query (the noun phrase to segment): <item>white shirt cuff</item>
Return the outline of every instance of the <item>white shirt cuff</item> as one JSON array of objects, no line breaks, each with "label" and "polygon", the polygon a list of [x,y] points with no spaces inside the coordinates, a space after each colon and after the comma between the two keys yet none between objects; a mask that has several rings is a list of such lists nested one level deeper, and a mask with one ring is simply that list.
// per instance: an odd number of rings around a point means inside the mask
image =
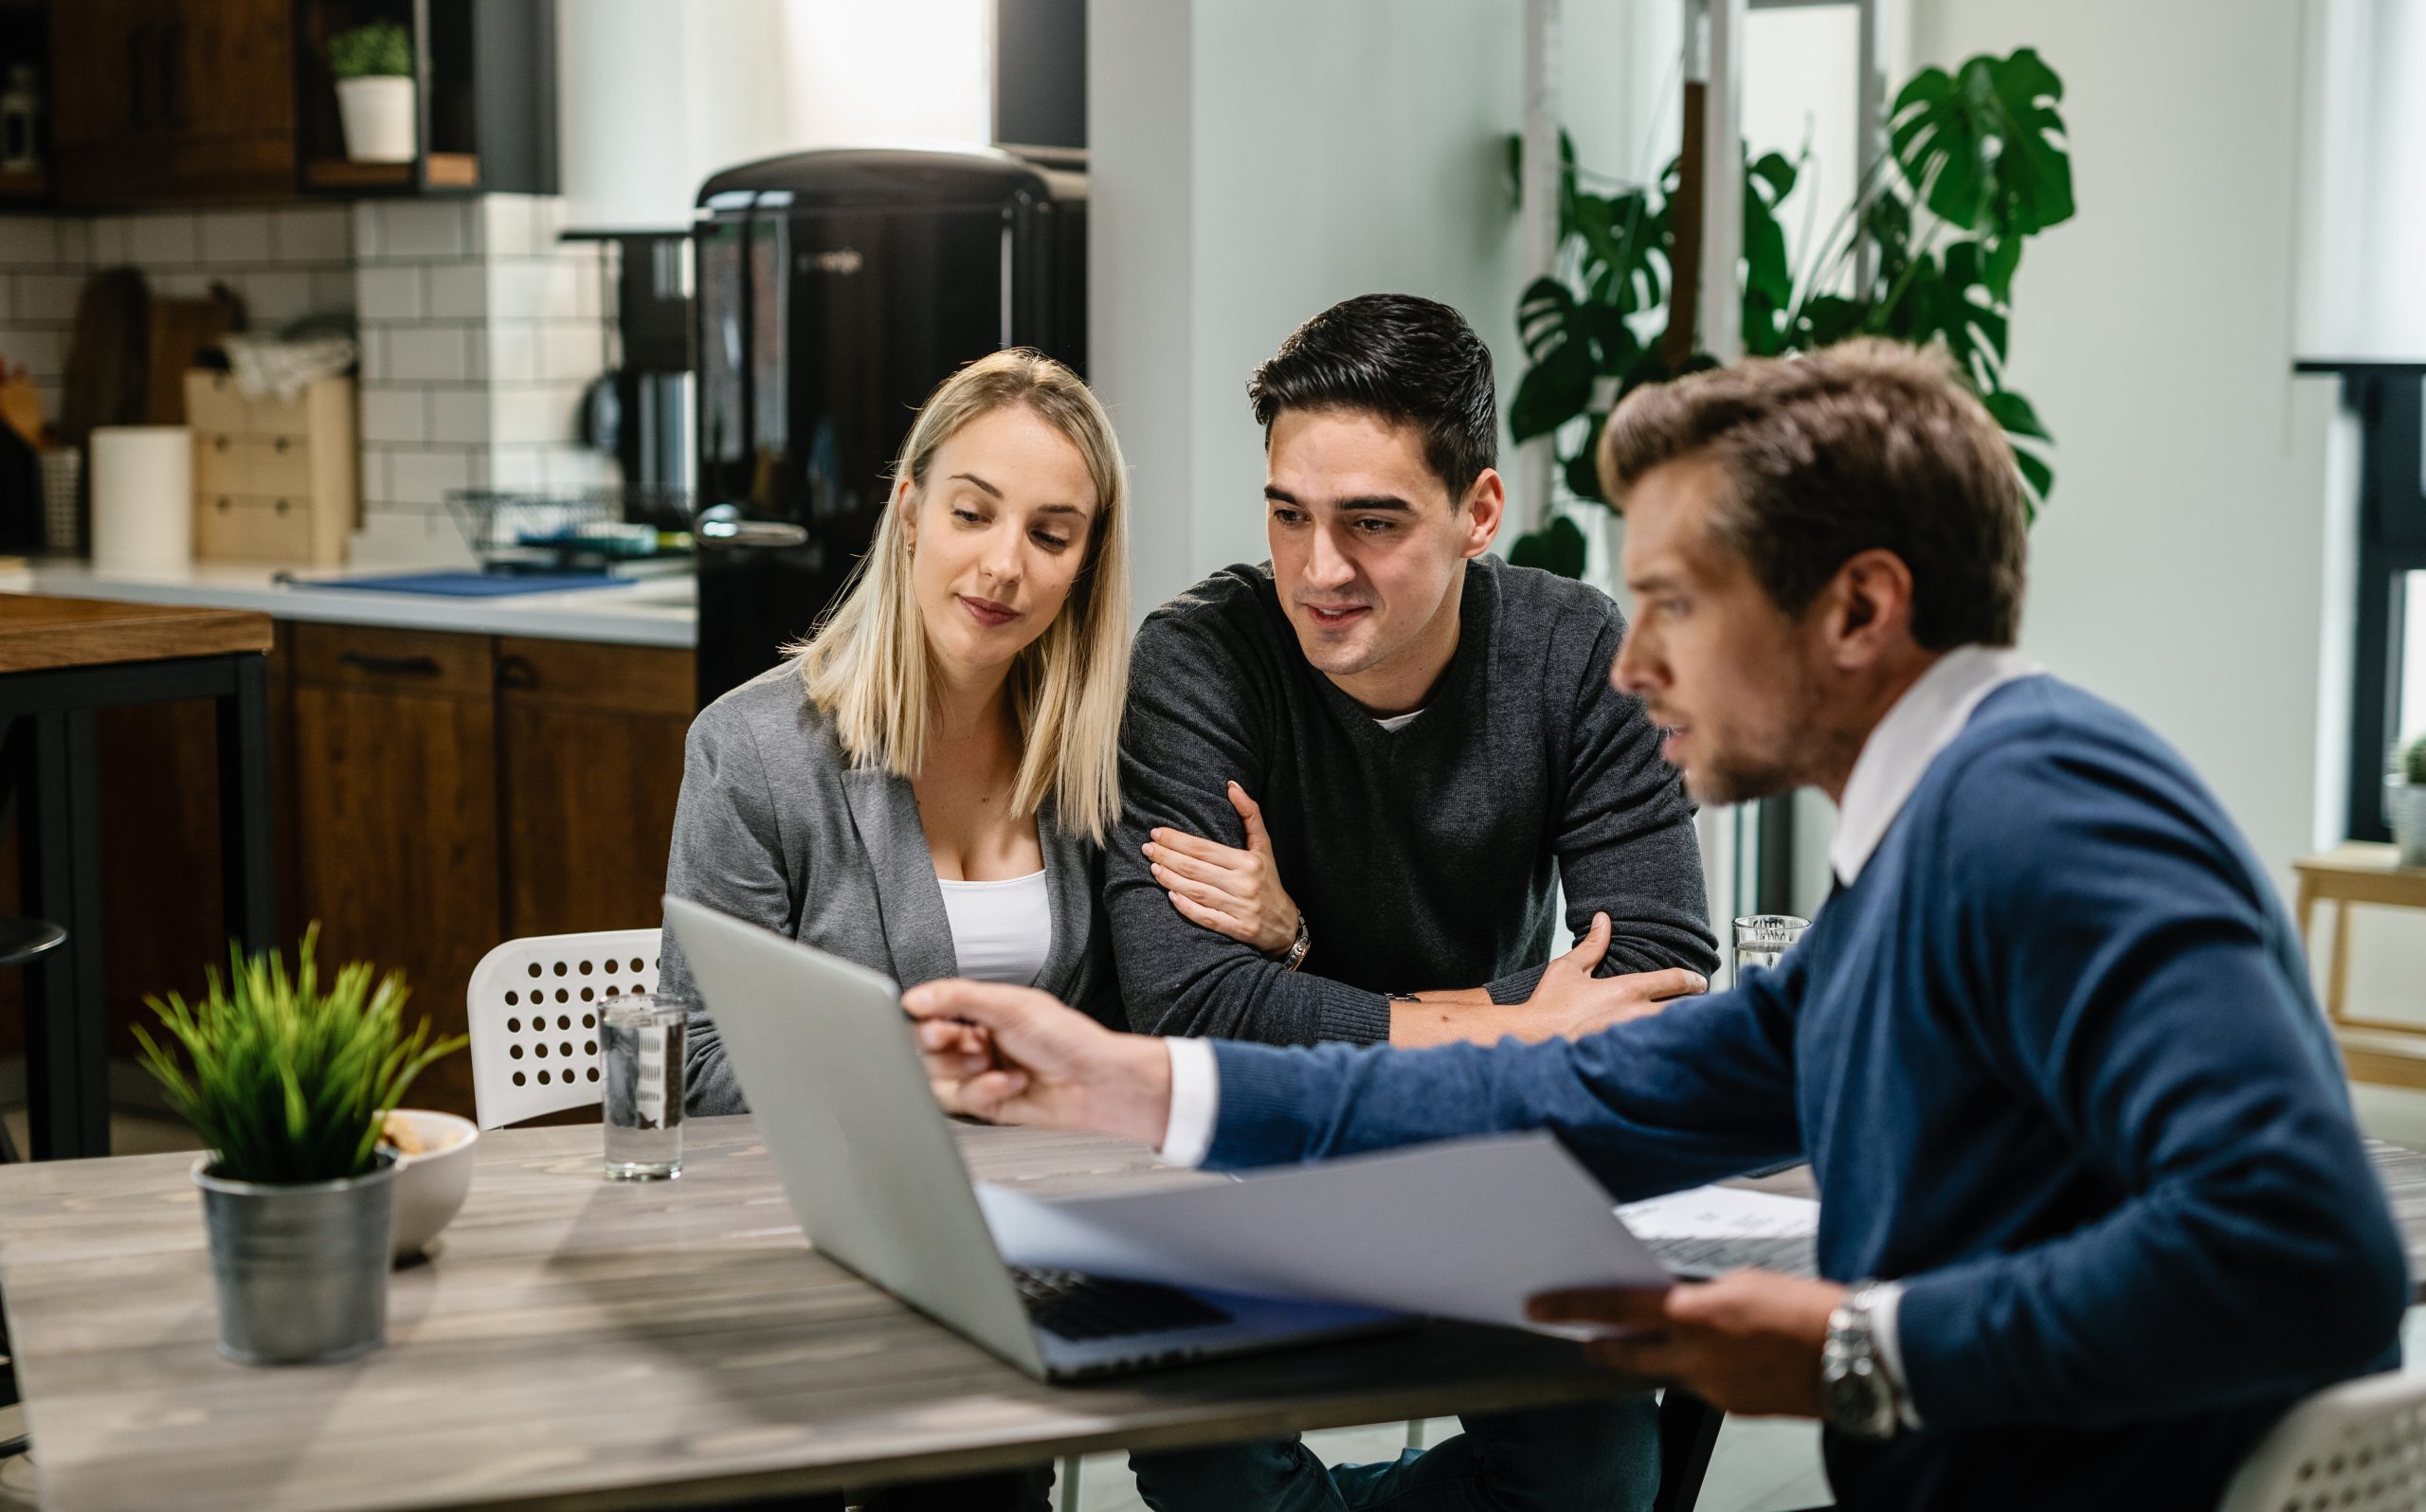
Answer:
[{"label": "white shirt cuff", "polygon": [[1169,1114],[1158,1157],[1168,1163],[1188,1167],[1200,1166],[1209,1154],[1218,1112],[1218,1065],[1212,1043],[1198,1037],[1166,1037],[1164,1041],[1169,1059],[1170,1082]]},{"label": "white shirt cuff", "polygon": [[1904,1285],[1900,1280],[1877,1283],[1872,1312],[1874,1337],[1880,1361],[1895,1395],[1901,1426],[1909,1431],[1923,1427],[1911,1395],[1901,1355],[1898,1323]]}]

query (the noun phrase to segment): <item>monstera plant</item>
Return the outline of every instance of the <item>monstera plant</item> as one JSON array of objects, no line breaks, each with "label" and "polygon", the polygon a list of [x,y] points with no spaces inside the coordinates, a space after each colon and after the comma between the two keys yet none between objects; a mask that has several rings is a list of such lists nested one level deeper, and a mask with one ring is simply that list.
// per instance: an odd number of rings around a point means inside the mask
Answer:
[{"label": "monstera plant", "polygon": [[[1890,117],[1890,145],[1833,228],[1807,249],[1802,269],[1792,267],[1779,210],[1800,178],[1800,164],[1775,152],[1746,157],[1743,229],[1742,331],[1746,353],[1758,356],[1813,350],[1862,333],[1944,347],[2010,439],[2033,516],[2053,492],[2052,440],[2027,399],[2005,383],[2014,280],[2026,242],[2074,214],[2060,78],[2027,47],[2005,58],[1976,56],[1953,71],[1925,68],[1897,94]],[[1582,187],[1571,144],[1561,135],[1560,270],[1527,288],[1516,312],[1529,364],[1508,412],[1514,441],[1553,435],[1564,480],[1576,498],[1602,499],[1593,459],[1604,418],[1632,387],[1714,365],[1689,342],[1662,341],[1674,291],[1681,162],[1672,160],[1656,184],[1601,194]],[[1514,543],[1512,560],[1580,576],[1584,539],[1563,515]]]}]

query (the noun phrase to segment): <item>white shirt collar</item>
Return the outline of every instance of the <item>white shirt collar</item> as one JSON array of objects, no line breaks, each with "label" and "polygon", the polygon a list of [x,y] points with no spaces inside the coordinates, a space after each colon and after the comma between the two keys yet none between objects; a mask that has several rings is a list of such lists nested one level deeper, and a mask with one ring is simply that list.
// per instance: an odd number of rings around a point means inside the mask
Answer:
[{"label": "white shirt collar", "polygon": [[1982,700],[2004,684],[2045,670],[2018,649],[1965,645],[1944,654],[1891,708],[1865,741],[1844,789],[1837,832],[1828,855],[1837,882],[1850,886],[1867,863],[1935,757],[1958,736]]}]

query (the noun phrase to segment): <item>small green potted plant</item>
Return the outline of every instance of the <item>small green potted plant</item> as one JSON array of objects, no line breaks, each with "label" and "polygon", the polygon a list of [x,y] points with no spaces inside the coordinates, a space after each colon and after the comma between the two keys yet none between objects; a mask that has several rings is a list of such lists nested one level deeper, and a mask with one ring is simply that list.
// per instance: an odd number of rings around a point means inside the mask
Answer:
[{"label": "small green potted plant", "polygon": [[371,964],[350,963],[324,986],[314,963],[317,925],[303,938],[293,975],[275,950],[247,959],[232,948],[226,981],[213,969],[201,1000],[147,999],[185,1062],[138,1027],[143,1058],[176,1111],[203,1136],[208,1150],[195,1162],[219,1308],[221,1354],[244,1363],[320,1362],[353,1358],[384,1343],[395,1156],[379,1145],[383,1122],[421,1070],[466,1042],[460,1037],[433,1041],[425,1019],[407,1033],[401,1017],[408,990],[392,972],[373,987]]},{"label": "small green potted plant", "polygon": [[349,157],[357,162],[407,163],[416,156],[414,60],[411,39],[406,27],[393,21],[375,21],[334,34],[327,44],[328,60],[336,82],[342,126]]},{"label": "small green potted plant", "polygon": [[2388,783],[2386,806],[2391,829],[2399,852],[2398,865],[2406,868],[2426,868],[2426,733],[2420,733],[2399,752]]}]

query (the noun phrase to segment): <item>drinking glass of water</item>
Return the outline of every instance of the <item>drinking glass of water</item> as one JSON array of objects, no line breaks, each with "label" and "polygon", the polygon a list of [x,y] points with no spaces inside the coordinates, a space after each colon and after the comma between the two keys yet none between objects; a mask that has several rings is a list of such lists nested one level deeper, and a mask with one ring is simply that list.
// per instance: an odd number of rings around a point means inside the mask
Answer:
[{"label": "drinking glass of water", "polygon": [[1755,915],[1739,917],[1733,921],[1734,947],[1734,982],[1740,983],[1747,967],[1775,968],[1789,946],[1809,927],[1809,921],[1792,915]]},{"label": "drinking glass of water", "polygon": [[687,1023],[691,1005],[681,999],[638,993],[606,1000],[601,1015],[604,1097],[605,1173],[610,1180],[647,1180],[674,1179],[680,1171]]}]

